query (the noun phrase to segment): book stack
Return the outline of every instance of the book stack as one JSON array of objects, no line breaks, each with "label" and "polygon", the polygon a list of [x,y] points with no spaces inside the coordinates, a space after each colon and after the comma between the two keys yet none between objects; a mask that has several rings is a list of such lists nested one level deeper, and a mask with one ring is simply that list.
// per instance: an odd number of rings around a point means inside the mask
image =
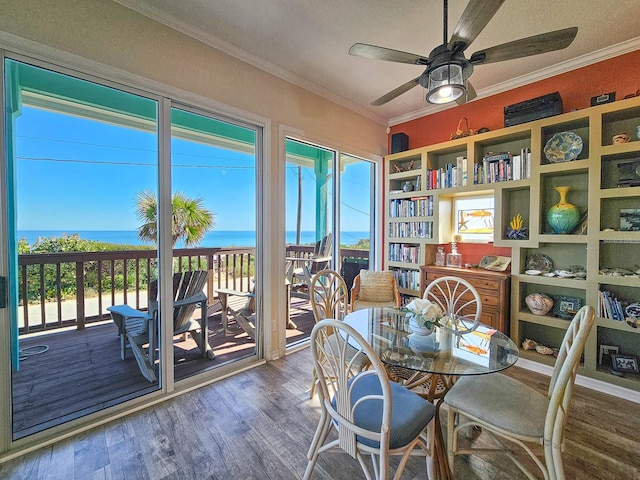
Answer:
[{"label": "book stack", "polygon": [[389,237],[394,238],[432,238],[432,222],[421,221],[423,222],[411,222],[389,223]]},{"label": "book stack", "polygon": [[610,292],[605,290],[599,292],[598,305],[598,316],[608,319],[620,321],[624,321],[625,319],[624,310],[621,302]]},{"label": "book stack", "polygon": [[395,243],[391,243],[389,246],[389,261],[409,263],[413,263],[415,264],[419,263],[420,253],[420,247],[416,245]]},{"label": "book stack", "polygon": [[393,218],[404,217],[412,217],[433,216],[433,196],[425,196],[423,197],[413,197],[410,199],[394,199],[390,200],[389,217]]},{"label": "book stack", "polygon": [[531,153],[528,147],[521,149],[519,154],[514,155],[510,151],[489,154],[485,155],[482,160],[474,165],[474,184],[484,184],[523,179],[530,177]]}]

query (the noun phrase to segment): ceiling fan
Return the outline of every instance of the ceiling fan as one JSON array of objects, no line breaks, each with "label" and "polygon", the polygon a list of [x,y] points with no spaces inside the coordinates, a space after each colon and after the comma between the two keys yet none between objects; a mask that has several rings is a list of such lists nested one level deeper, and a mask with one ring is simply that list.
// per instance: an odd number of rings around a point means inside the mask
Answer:
[{"label": "ceiling fan", "polygon": [[566,48],[573,42],[578,30],[577,26],[545,33],[502,44],[475,52],[467,59],[464,52],[485,27],[501,6],[505,0],[470,0],[457,24],[450,40],[447,42],[447,20],[448,0],[443,0],[443,44],[433,49],[428,57],[383,47],[360,43],[356,43],[350,48],[349,53],[360,57],[426,66],[426,70],[418,77],[400,86],[372,102],[372,106],[380,106],[419,85],[428,90],[426,98],[429,103],[442,104],[453,101],[462,104],[476,97],[476,92],[468,79],[472,73],[474,66],[524,57]]}]

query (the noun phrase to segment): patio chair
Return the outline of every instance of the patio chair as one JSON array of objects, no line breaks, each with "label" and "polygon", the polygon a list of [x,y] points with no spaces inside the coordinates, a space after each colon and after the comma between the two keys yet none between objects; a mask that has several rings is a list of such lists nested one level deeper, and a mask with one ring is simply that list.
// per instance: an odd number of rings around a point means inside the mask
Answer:
[{"label": "patio chair", "polygon": [[401,304],[401,300],[397,282],[391,271],[379,271],[361,270],[359,274],[355,276],[351,292],[351,311],[367,308],[376,307],[393,307],[400,308]]},{"label": "patio chair", "polygon": [[[147,313],[134,309],[127,305],[118,305],[106,308],[111,312],[112,319],[118,327],[121,338],[121,357],[125,359],[125,346],[131,348],[143,376],[151,382],[156,382],[157,378],[155,370],[158,319],[157,280],[150,283],[149,292],[149,308]],[[190,333],[205,358],[214,359],[215,355],[208,342],[207,311],[207,298],[203,290],[207,277],[207,271],[186,271],[173,274],[173,335]],[[201,307],[201,315],[199,320],[194,320],[192,316],[197,306]]]},{"label": "patio chair", "polygon": [[229,314],[235,320],[236,324],[242,328],[247,334],[251,338],[255,340],[255,323],[251,318],[255,313],[255,285],[250,292],[243,292],[230,289],[217,289],[217,294],[221,304],[221,317],[224,334],[226,335],[235,333],[228,327]]},{"label": "patio chair", "polygon": [[[380,480],[389,479],[390,455],[400,455],[400,460],[394,478],[399,479],[410,456],[419,448],[425,456],[430,454],[425,441],[425,432],[432,429],[435,412],[434,405],[399,384],[389,381],[383,364],[367,341],[352,327],[337,319],[324,319],[315,325],[311,335],[311,349],[314,368],[319,374],[318,388],[320,403],[320,420],[307,455],[309,460],[303,479],[310,478],[320,454],[331,449],[341,449],[358,461],[367,479],[373,478],[363,457],[370,455],[375,479]],[[372,366],[369,370],[359,371],[353,367],[354,358],[363,357],[369,358]],[[330,436],[332,428],[337,435],[337,440]],[[350,355],[350,348],[357,352],[357,356]]]},{"label": "patio chair", "polygon": [[332,257],[332,234],[330,233],[316,243],[313,254],[309,258],[287,257],[286,275],[292,287],[293,291],[303,286],[310,287],[312,276],[320,271],[329,267]]}]

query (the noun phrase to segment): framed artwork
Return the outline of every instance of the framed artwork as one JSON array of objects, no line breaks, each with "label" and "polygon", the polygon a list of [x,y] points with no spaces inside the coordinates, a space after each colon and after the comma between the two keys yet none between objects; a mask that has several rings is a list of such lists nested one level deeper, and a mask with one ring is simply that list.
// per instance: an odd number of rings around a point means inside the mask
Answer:
[{"label": "framed artwork", "polygon": [[554,300],[553,315],[566,320],[571,320],[577,312],[582,306],[583,302],[581,298],[568,296],[562,296],[558,295],[554,296]]},{"label": "framed artwork", "polygon": [[640,209],[620,209],[620,231],[640,231]]},{"label": "framed artwork", "polygon": [[638,366],[638,357],[633,355],[629,355],[611,354],[612,364],[613,369],[620,372],[632,372],[636,373],[639,371]]}]

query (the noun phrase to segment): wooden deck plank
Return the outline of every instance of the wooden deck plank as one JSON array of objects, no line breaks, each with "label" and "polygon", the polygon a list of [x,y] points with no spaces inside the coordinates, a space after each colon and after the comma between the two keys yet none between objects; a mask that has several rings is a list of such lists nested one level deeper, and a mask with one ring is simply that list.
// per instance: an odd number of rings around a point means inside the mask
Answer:
[{"label": "wooden deck plank", "polygon": [[[130,350],[124,362],[120,358],[120,345],[116,325],[109,321],[101,324],[90,325],[84,330],[69,329],[62,331],[28,335],[20,339],[21,350],[45,344],[48,348],[47,352],[30,356],[21,362],[19,371],[12,374],[12,393],[14,430],[20,437],[102,409],[146,393],[158,387],[143,378]],[[232,333],[224,336],[219,312],[209,318],[209,341],[216,355],[216,360],[203,359],[195,341],[188,337],[184,341],[181,335],[174,338],[174,354],[176,361],[175,378],[179,380],[226,363],[254,354],[256,344],[230,317],[229,325]],[[287,344],[298,342],[308,337],[314,324],[313,316],[308,302],[293,300],[291,315],[297,325],[296,329],[287,330]]]}]

